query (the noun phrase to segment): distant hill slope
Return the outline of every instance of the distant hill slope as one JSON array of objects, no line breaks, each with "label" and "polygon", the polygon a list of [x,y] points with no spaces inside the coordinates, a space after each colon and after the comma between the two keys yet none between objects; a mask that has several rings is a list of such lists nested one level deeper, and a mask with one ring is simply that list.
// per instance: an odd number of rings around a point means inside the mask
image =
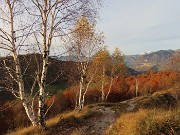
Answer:
[{"label": "distant hill slope", "polygon": [[[76,81],[78,76],[78,73],[76,69],[76,62],[68,61],[64,61],[58,60],[54,58],[49,58],[49,64],[47,77],[46,82],[48,84],[58,84],[60,87],[60,85],[65,88],[67,86],[68,86]],[[34,77],[38,68],[39,67],[37,66],[42,67],[42,56],[39,54],[29,54],[25,55],[21,55],[19,56],[20,60],[21,69],[24,74],[23,77],[24,77],[26,90],[29,90],[31,86],[32,86],[34,81]],[[3,60],[6,60],[6,64],[11,68],[14,69],[15,66],[14,65],[13,59],[10,55],[9,57],[1,57],[0,60],[0,103],[6,101],[10,100],[8,99],[13,99],[14,95],[13,97],[10,92],[4,91],[4,88],[2,87],[9,87],[9,82],[13,82],[15,80],[9,80],[11,79],[8,74],[6,69],[3,65]],[[16,87],[16,83],[15,84],[14,82],[13,87]]]},{"label": "distant hill slope", "polygon": [[155,70],[159,70],[172,69],[179,70],[180,64],[179,66],[180,60],[180,49],[176,50],[162,50],[155,52],[142,54],[134,55],[127,55],[125,58],[126,63],[129,67],[134,69],[138,71],[146,71],[150,69]]}]

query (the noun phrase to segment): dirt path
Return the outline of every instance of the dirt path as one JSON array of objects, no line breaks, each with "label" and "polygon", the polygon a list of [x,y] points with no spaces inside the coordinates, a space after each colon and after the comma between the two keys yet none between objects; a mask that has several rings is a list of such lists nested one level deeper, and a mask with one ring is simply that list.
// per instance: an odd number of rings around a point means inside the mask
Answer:
[{"label": "dirt path", "polygon": [[99,117],[94,117],[88,120],[87,121],[86,126],[85,124],[82,128],[78,129],[83,133],[87,135],[103,135],[103,134],[105,131],[107,129],[112,125],[115,120],[115,111],[114,111],[110,108],[106,107],[102,107],[96,110],[96,111],[101,114]]},{"label": "dirt path", "polygon": [[[100,114],[99,116],[93,117],[87,120],[86,124],[82,127],[78,129],[80,132],[86,135],[103,135],[106,130],[110,128],[113,123],[115,122],[116,118],[115,111],[110,108],[111,107],[107,107],[101,106],[103,107],[98,108],[97,107],[94,111]],[[130,112],[134,110],[136,106],[136,104],[130,101],[128,103],[127,101],[128,107],[127,106],[126,111]]]},{"label": "dirt path", "polygon": [[130,102],[128,102],[129,107],[127,107],[126,111],[133,111],[135,109],[136,105],[134,103]]}]

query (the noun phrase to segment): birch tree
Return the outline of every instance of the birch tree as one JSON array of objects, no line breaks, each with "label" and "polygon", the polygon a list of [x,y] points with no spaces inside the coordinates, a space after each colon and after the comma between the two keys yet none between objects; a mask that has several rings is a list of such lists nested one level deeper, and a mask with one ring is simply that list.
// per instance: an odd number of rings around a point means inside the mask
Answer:
[{"label": "birch tree", "polygon": [[[45,116],[47,113],[44,107],[45,95],[46,82],[49,62],[49,57],[53,43],[56,38],[62,39],[66,35],[67,35],[73,31],[69,28],[79,16],[84,15],[94,20],[97,13],[95,8],[98,1],[94,1],[68,0],[42,0],[44,1],[34,0],[27,1],[19,0],[1,0],[0,10],[1,14],[0,19],[0,24],[4,24],[5,28],[0,26],[0,49],[6,51],[6,53],[13,57],[13,62],[16,68],[11,68],[7,63],[5,58],[3,65],[8,73],[10,77],[17,85],[14,89],[13,85],[6,88],[8,90],[12,92],[14,96],[20,99],[26,111],[28,117],[33,125],[34,126],[38,126],[45,130],[46,123],[45,122]],[[42,55],[42,66],[38,67],[37,71],[36,71],[30,94],[25,92],[24,73],[26,70],[22,73],[22,68],[20,63],[19,54],[24,53],[28,53],[23,51],[31,45],[39,51]],[[38,113],[34,112],[34,100],[37,95],[39,96],[38,101]],[[39,90],[37,93],[33,95],[36,83],[38,84]]]},{"label": "birch tree", "polygon": [[102,33],[97,33],[95,29],[95,25],[90,23],[86,17],[84,16],[82,16],[76,23],[74,30],[75,31],[72,35],[70,41],[71,41],[71,45],[69,48],[69,52],[70,54],[75,56],[77,60],[77,67],[79,74],[79,85],[80,87],[76,97],[76,103],[75,108],[77,108],[81,110],[83,109],[85,100],[85,96],[89,88],[89,86],[93,79],[96,73],[96,69],[88,75],[87,74],[88,69],[91,58],[102,46],[104,37],[103,37]]},{"label": "birch tree", "polygon": [[97,68],[98,71],[96,72],[98,72],[96,76],[96,79],[101,82],[100,90],[101,92],[101,101],[104,102],[105,100],[106,94],[105,96],[105,92],[104,88],[106,83],[107,85],[107,72],[108,68],[111,64],[111,58],[110,54],[106,48],[101,49],[103,50],[98,51],[95,55],[93,59],[93,63],[92,67],[95,68]]},{"label": "birch tree", "polygon": [[110,76],[110,82],[107,94],[106,93],[105,99],[107,102],[107,99],[111,91],[114,80],[120,78],[118,77],[123,77],[127,75],[128,73],[127,69],[125,65],[123,56],[120,50],[118,49],[120,48],[115,48],[115,49],[112,55],[111,54],[111,59],[109,63],[111,64],[109,64]]},{"label": "birch tree", "polygon": [[[122,78],[128,74],[127,69],[125,65],[123,56],[119,49],[117,48],[116,47],[112,55],[110,55],[109,51],[105,48],[96,53],[93,59],[93,62],[91,66],[93,68],[97,67],[97,72],[96,76],[97,84],[99,81],[101,85],[97,86],[100,88],[101,94],[101,102],[107,101],[108,97],[111,92],[112,86],[115,80],[116,80],[120,77],[122,77]],[[107,90],[104,89],[106,88]],[[97,64],[94,64],[95,63]]]},{"label": "birch tree", "polygon": [[0,20],[0,44],[1,54],[3,50],[4,51],[11,56],[12,56],[13,60],[11,64],[12,66],[8,66],[10,65],[6,63],[9,62],[5,59],[4,59],[2,64],[8,73],[11,80],[15,82],[17,86],[17,88],[13,88],[12,82],[8,82],[8,87],[5,88],[12,93],[15,97],[21,100],[28,117],[34,127],[38,124],[37,119],[34,112],[32,104],[31,104],[29,96],[26,94],[25,89],[23,77],[23,73],[21,68],[19,56],[19,51],[21,51],[24,46],[26,42],[25,42],[29,34],[33,27],[33,25],[26,22],[26,23],[19,17],[22,16],[26,13],[23,10],[23,5],[21,1],[15,0],[2,0],[0,4],[0,15],[1,13]]}]

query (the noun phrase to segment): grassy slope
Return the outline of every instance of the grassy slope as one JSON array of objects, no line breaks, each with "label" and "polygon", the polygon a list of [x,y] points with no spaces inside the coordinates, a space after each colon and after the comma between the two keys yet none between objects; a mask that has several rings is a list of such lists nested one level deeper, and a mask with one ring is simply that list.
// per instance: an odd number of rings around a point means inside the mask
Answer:
[{"label": "grassy slope", "polygon": [[118,103],[111,103],[97,104],[86,106],[84,110],[80,112],[76,111],[66,112],[55,117],[53,119],[47,120],[47,131],[41,132],[31,127],[19,129],[10,133],[14,135],[33,134],[43,134],[47,135],[53,134],[74,135],[81,135],[90,134],[95,135],[98,133],[109,135],[120,135],[118,134],[127,135],[137,135],[166,134],[171,134],[180,133],[180,109],[176,109],[176,100],[172,94],[173,89],[168,91],[158,92],[150,96],[145,96]]},{"label": "grassy slope", "polygon": [[106,135],[119,135],[119,133],[123,135],[172,135],[179,134],[180,132],[180,109],[167,110],[163,109],[141,109],[136,112],[127,113],[122,115],[122,116],[117,119],[116,123],[114,123],[112,127],[106,131]]}]

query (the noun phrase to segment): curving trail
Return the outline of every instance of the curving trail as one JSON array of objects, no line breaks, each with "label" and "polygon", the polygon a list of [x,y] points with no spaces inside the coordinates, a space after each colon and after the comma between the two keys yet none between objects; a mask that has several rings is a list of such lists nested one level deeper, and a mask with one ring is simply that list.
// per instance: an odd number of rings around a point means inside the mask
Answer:
[{"label": "curving trail", "polygon": [[[78,129],[81,133],[88,135],[103,135],[106,130],[110,128],[111,128],[112,124],[115,122],[116,118],[115,111],[108,107],[103,107],[103,106],[99,108],[97,110],[97,107],[94,111],[100,114],[99,116],[93,117],[87,120],[87,123],[82,127]],[[126,111],[130,112],[134,110],[136,108],[136,104],[135,104],[130,101],[127,102],[128,106],[125,110]]]},{"label": "curving trail", "polygon": [[106,130],[115,122],[115,111],[110,108],[106,107],[102,107],[96,110],[96,111],[101,114],[100,116],[91,118],[92,119],[87,120],[87,121],[86,125],[85,125],[78,130],[87,135],[103,135]]}]

